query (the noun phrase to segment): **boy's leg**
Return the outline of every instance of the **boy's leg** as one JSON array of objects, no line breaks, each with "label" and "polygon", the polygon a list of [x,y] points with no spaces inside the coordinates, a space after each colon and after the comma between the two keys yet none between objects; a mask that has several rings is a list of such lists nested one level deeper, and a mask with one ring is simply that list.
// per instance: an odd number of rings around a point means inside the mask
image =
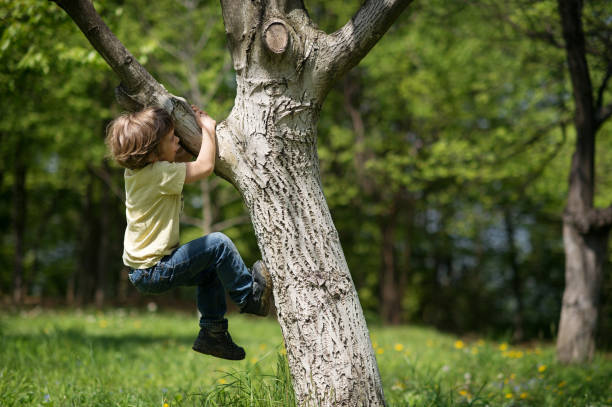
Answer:
[{"label": "boy's leg", "polygon": [[[225,314],[225,302],[224,291],[227,291],[230,297],[237,305],[242,306],[250,295],[253,287],[253,279],[232,241],[222,233],[213,233],[196,239],[178,248],[172,255],[168,262],[173,270],[172,285],[198,286],[198,306],[203,316],[218,317]],[[222,302],[224,307],[215,307]]]},{"label": "boy's leg", "polygon": [[259,274],[251,275],[234,245],[228,237],[220,233],[213,233],[188,243],[178,248],[167,262],[173,271],[171,280],[173,286],[180,285],[197,286],[197,305],[201,315],[200,324],[201,330],[193,346],[195,351],[232,360],[241,360],[246,356],[243,349],[234,344],[227,329],[227,321],[224,317],[226,310],[225,291],[229,292],[230,298],[240,306],[242,310],[260,315],[267,314],[268,305],[264,314],[261,307],[257,307],[258,302],[253,298],[261,299],[265,284]]}]

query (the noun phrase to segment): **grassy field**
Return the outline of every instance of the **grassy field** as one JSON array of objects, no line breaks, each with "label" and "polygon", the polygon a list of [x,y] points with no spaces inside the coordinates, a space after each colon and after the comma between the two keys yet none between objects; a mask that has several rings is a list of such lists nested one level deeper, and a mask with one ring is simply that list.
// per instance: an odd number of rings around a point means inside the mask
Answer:
[{"label": "grassy field", "polygon": [[[248,357],[242,362],[230,362],[198,354],[190,350],[197,331],[197,316],[180,313],[140,312],[120,309],[105,312],[51,311],[36,310],[17,314],[0,314],[0,406],[293,406],[294,402],[279,328],[274,320],[230,315],[230,331],[236,342],[245,347]],[[586,366],[568,367],[557,364],[554,359],[554,348],[549,344],[535,344],[529,347],[512,347],[505,343],[448,336],[431,329],[414,327],[384,328],[371,327],[371,334],[383,380],[387,401],[393,406],[612,406],[612,358],[599,353],[593,363]]]}]

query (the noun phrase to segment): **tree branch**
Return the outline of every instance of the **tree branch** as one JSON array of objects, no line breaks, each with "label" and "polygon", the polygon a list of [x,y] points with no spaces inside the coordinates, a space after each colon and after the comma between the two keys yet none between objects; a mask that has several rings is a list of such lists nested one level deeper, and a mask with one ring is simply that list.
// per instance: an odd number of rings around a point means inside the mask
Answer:
[{"label": "tree branch", "polygon": [[239,216],[237,217],[231,218],[214,224],[211,228],[213,232],[217,231],[221,231],[233,226],[249,223],[250,219],[248,216]]},{"label": "tree branch", "polygon": [[571,212],[566,210],[563,216],[565,222],[571,223],[580,233],[585,234],[596,232],[612,227],[612,205],[606,208],[591,208],[581,213],[577,212]]},{"label": "tree branch", "polygon": [[325,96],[333,83],[361,61],[361,60],[380,39],[402,12],[413,0],[367,0],[355,15],[341,29],[330,35],[324,37],[320,47],[320,51],[315,64],[314,75],[322,91],[321,98]]},{"label": "tree branch", "polygon": [[98,177],[111,191],[122,203],[125,203],[125,195],[123,190],[113,181],[111,176],[105,168],[101,167],[97,167],[90,164],[87,166],[91,173]]},{"label": "tree branch", "polygon": [[612,103],[598,109],[596,117],[597,125],[597,127],[599,127],[608,119],[612,116]]},{"label": "tree branch", "polygon": [[596,103],[595,105],[597,109],[601,109],[603,105],[603,95],[607,86],[609,80],[612,75],[612,61],[610,61],[607,68],[606,73],[599,88],[598,89]]},{"label": "tree branch", "polygon": [[165,108],[173,117],[177,134],[181,139],[184,146],[190,153],[197,155],[201,142],[201,133],[188,103],[183,99],[170,94],[162,85],[157,82],[133,56],[109,29],[97,12],[90,0],[53,0],[72,18],[92,45],[118,76],[121,82],[116,91],[117,100],[123,107],[129,110],[138,110],[144,106],[155,105]]}]

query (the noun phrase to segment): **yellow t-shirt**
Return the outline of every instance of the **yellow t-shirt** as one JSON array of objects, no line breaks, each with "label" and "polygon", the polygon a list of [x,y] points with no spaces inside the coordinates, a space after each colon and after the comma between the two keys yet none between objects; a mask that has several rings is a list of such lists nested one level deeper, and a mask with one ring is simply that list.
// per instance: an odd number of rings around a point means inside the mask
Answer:
[{"label": "yellow t-shirt", "polygon": [[124,174],[126,195],[126,213],[127,225],[124,237],[123,263],[133,269],[141,269],[153,266],[164,256],[171,253],[179,244],[179,216],[182,209],[182,193],[186,172],[186,163],[172,163],[165,161],[158,161],[137,170],[126,169]]}]

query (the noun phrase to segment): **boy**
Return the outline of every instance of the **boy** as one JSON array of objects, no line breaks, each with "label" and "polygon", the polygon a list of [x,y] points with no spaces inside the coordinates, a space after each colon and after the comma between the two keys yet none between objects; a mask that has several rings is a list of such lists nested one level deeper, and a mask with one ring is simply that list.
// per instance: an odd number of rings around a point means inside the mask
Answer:
[{"label": "boy", "polygon": [[261,260],[255,263],[250,273],[230,239],[221,233],[215,233],[199,238],[179,247],[179,215],[182,209],[182,191],[184,183],[192,183],[208,176],[214,171],[216,122],[205,113],[192,105],[196,120],[202,131],[201,149],[195,161],[180,162],[178,138],[174,133],[174,126],[170,115],[161,108],[149,107],[140,112],[124,114],[113,121],[107,129],[107,144],[114,159],[125,168],[126,210],[127,226],[125,231],[123,261],[130,268],[129,279],[141,293],[161,293],[178,286],[197,286],[197,306],[200,313],[200,331],[193,345],[195,351],[231,360],[240,360],[245,358],[245,350],[234,343],[228,331],[228,323],[224,316],[226,312],[225,290],[243,312],[264,316],[269,312],[271,297],[271,279]]}]

